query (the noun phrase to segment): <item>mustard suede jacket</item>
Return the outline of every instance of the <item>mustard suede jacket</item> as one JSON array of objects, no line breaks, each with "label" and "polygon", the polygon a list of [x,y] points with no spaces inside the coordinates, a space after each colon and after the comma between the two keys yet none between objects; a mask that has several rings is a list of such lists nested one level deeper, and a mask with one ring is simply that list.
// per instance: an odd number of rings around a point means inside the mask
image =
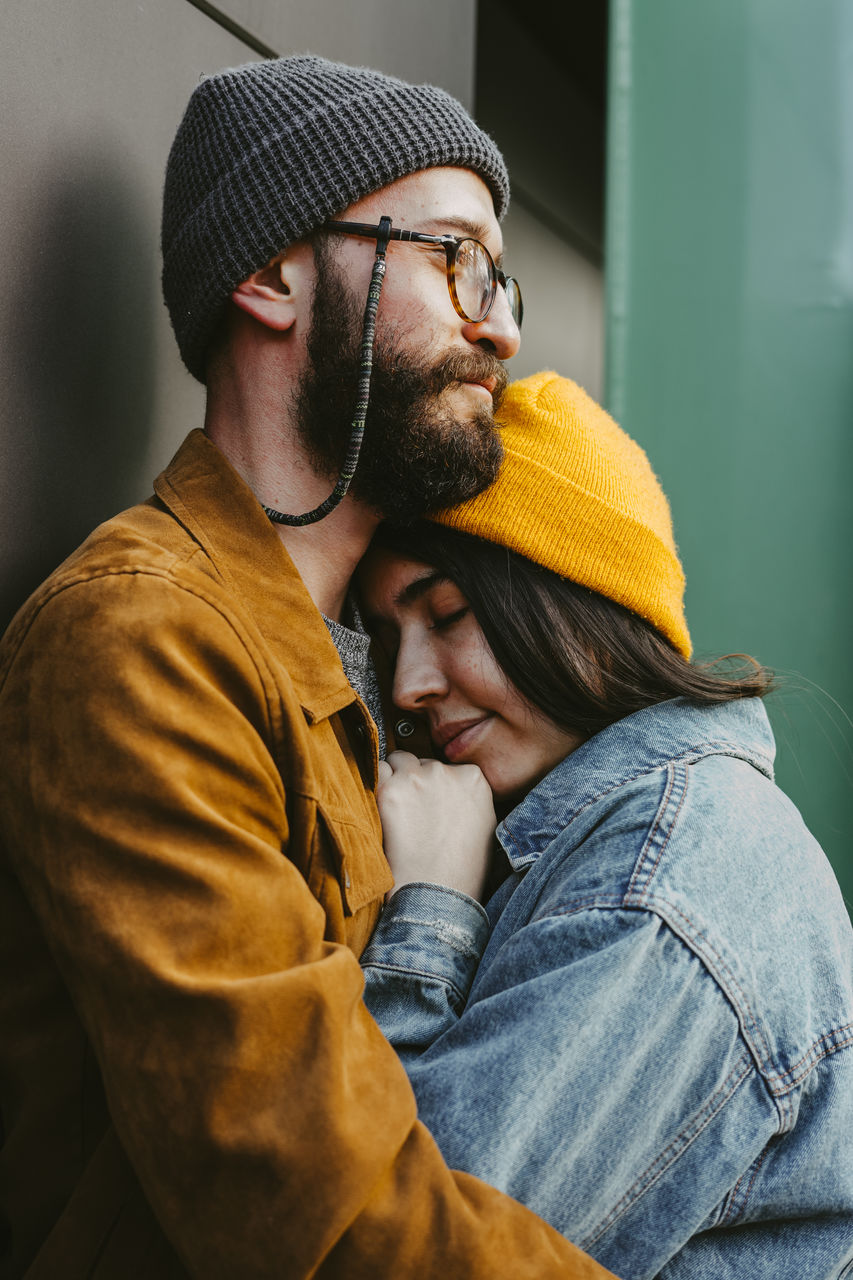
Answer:
[{"label": "mustard suede jacket", "polygon": [[391,884],[374,796],[377,765],[376,729],[345,677],[326,627],[257,500],[205,436],[196,430],[155,484],[156,496],[104,525],[48,580],[16,617],[0,650],[0,1096],[3,1132],[0,1202],[6,1222],[0,1276],[38,1280],[299,1277],[600,1277],[608,1274],[529,1213],[473,1177],[448,1172],[422,1124],[404,1071],[362,1004],[361,953]]}]

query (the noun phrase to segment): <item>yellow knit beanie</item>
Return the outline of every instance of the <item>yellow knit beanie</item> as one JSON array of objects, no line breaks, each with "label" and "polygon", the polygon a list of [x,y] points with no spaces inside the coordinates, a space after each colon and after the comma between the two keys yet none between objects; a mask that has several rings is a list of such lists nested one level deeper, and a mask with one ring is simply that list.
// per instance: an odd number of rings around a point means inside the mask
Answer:
[{"label": "yellow knit beanie", "polygon": [[507,547],[566,578],[610,598],[649,621],[689,660],[691,645],[683,608],[684,576],[675,545],[668,502],[643,450],[576,384],[551,372],[541,372],[510,385],[497,415],[506,454],[498,478],[484,493],[433,518],[440,523]]}]

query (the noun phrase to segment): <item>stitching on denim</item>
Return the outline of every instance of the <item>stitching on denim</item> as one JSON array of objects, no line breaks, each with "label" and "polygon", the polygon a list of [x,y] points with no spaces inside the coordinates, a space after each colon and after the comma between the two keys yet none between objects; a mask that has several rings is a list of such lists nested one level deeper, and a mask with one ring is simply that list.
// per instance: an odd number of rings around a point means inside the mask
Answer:
[{"label": "stitching on denim", "polygon": [[[661,902],[649,896],[641,902],[629,902],[623,897],[590,896],[573,900],[573,905],[548,912],[548,916],[537,916],[542,919],[558,915],[575,915],[590,908],[648,911],[662,920],[706,966],[711,966],[711,977],[722,990],[722,994],[739,1012],[741,1021],[754,1029],[754,1037],[761,1040],[763,1052],[752,1046],[749,1030],[744,1028],[744,1037],[751,1048],[757,1066],[780,1107],[785,1107],[785,1116],[790,1114],[783,1094],[796,1087],[821,1060],[853,1044],[853,1023],[846,1023],[827,1032],[813,1043],[806,1053],[786,1071],[777,1070],[770,1060],[770,1050],[742,987],[722,958],[690,917],[670,902]],[[743,1002],[743,1008],[726,990],[713,970],[715,962]],[[686,927],[684,931],[668,918],[670,913],[678,915]],[[817,1050],[825,1041],[825,1050]]]},{"label": "stitching on denim", "polygon": [[682,779],[681,794],[670,820],[669,830],[662,841],[656,857],[644,877],[645,884],[637,890],[639,898],[642,902],[648,893],[649,887],[674,829],[686,797],[689,778],[688,766],[684,765],[679,769],[670,764],[667,768],[668,781],[651,830],[645,841],[626,892],[626,898],[633,894],[635,880],[640,886],[641,872],[649,852],[653,848],[658,831],[662,828],[680,774]]},{"label": "stitching on denim", "polygon": [[401,968],[397,966],[374,961],[366,960],[362,957],[361,963],[363,970],[375,970],[399,975],[406,979],[414,977],[428,981],[443,989],[452,989],[463,1005],[468,997],[451,978],[413,968]]},{"label": "stitching on denim", "polygon": [[[724,988],[724,993],[740,1012],[744,1025],[744,1033],[748,1044],[754,1039],[758,1044],[753,1052],[760,1071],[777,1098],[780,1105],[784,1105],[780,1095],[790,1091],[805,1078],[811,1068],[824,1057],[853,1043],[853,1024],[845,1024],[825,1034],[811,1046],[799,1061],[786,1071],[779,1070],[773,1063],[769,1046],[747,996],[728,964],[711,944],[705,933],[701,931],[692,919],[670,902],[658,902],[648,895],[641,904],[659,915],[706,963],[712,969],[716,966],[739,999]],[[681,918],[686,928],[686,937],[668,917],[670,913]],[[849,1030],[851,1034],[844,1041],[837,1041],[836,1037]],[[821,1051],[817,1047],[827,1040],[834,1042]],[[801,1067],[805,1068],[797,1076],[796,1072]]]},{"label": "stitching on denim", "polygon": [[[751,1043],[750,1037],[743,1025],[747,1021],[756,1028],[757,1035],[762,1038],[760,1029],[748,1003],[735,978],[731,975],[731,983],[741,997],[749,1015],[748,1019],[734,998],[726,989],[713,969],[713,959],[720,959],[720,968],[727,971],[727,966],[711,947],[706,937],[684,913],[668,902],[658,903],[654,897],[646,896],[642,901],[628,902],[627,896],[616,898],[591,897],[586,899],[576,899],[572,907],[565,907],[548,912],[548,916],[572,915],[594,907],[644,911],[659,918],[701,962],[727,1002],[734,1006],[744,1037],[762,1077],[780,1074],[766,1066],[762,1056]],[[688,928],[679,928],[668,916],[670,912],[680,917]],[[764,1057],[769,1060],[769,1048],[764,1044]]]},{"label": "stitching on denim", "polygon": [[[580,807],[571,811],[568,817],[562,812],[560,818],[560,830],[555,833],[554,839],[590,806],[606,796],[632,782],[680,763],[695,764],[706,758],[719,755],[737,759],[757,769],[754,759],[759,758],[766,762],[769,778],[773,777],[772,762],[767,761],[766,754],[754,747],[749,748],[749,755],[744,754],[745,749],[742,745],[724,740],[712,740],[695,747],[688,748],[664,761],[650,767],[646,767],[632,774],[621,777],[594,794]],[[529,858],[530,854],[523,854],[506,818],[502,825],[514,848],[518,849],[520,856]],[[533,856],[538,858],[547,846],[543,846]]]},{"label": "stitching on denim", "polygon": [[[800,1059],[789,1068],[787,1072],[773,1073],[779,1075],[781,1080],[790,1075],[791,1079],[790,1088],[794,1087],[802,1081],[819,1061],[835,1052],[853,1045],[853,1023],[848,1023],[836,1028],[820,1037]],[[849,1033],[842,1041],[836,1038],[843,1033]],[[821,1051],[817,1048],[825,1042],[830,1042]]]},{"label": "stitching on denim", "polygon": [[516,851],[519,858],[529,856],[522,854],[521,850],[511,829],[505,821],[504,824],[504,828],[508,841]]},{"label": "stitching on denim", "polygon": [[[724,1226],[728,1225],[744,1212],[753,1188],[754,1183],[763,1164],[770,1150],[765,1146],[757,1159],[749,1169],[739,1179],[729,1194],[728,1201],[716,1226]],[[743,1191],[742,1200],[738,1203],[742,1187]],[[748,1180],[747,1186],[743,1188],[743,1183]]]},{"label": "stitching on denim", "polygon": [[[754,1038],[760,1041],[763,1051],[754,1055],[762,1073],[778,1075],[769,1065],[771,1060],[769,1047],[747,997],[727,963],[711,944],[707,936],[692,919],[668,900],[658,901],[654,895],[646,894],[640,904],[659,915],[708,966],[719,985],[723,985],[713,970],[714,966],[724,975],[740,999],[740,1004],[724,989],[724,993],[740,1012],[742,1021],[754,1028]],[[677,916],[683,923],[683,930],[679,930],[668,916]]]},{"label": "stitching on denim", "polygon": [[[845,1024],[822,1036],[797,1063],[786,1072],[779,1071],[772,1063],[770,1051],[749,1001],[729,967],[692,920],[673,904],[647,895],[640,901],[629,902],[627,897],[592,895],[575,899],[572,904],[551,910],[536,920],[577,914],[590,908],[636,910],[646,911],[657,916],[697,957],[710,972],[711,978],[721,990],[724,998],[734,1007],[745,1039],[759,1071],[781,1112],[781,1129],[791,1117],[790,1103],[783,1096],[799,1084],[818,1061],[853,1044],[853,1024]],[[715,963],[725,976],[733,989],[729,991],[714,971]],[[826,1040],[832,1042],[822,1051],[817,1053],[817,1047]],[[678,916],[684,923],[681,929],[669,916]],[[850,1035],[843,1040],[837,1040],[838,1035],[850,1031]],[[792,1074],[804,1064],[804,1068],[799,1076]],[[759,1040],[762,1048],[755,1044]]]},{"label": "stitching on denim", "polygon": [[699,1136],[733,1095],[750,1073],[751,1061],[748,1055],[744,1054],[704,1107],[656,1158],[625,1193],[600,1225],[596,1233],[579,1242],[586,1251],[639,1199],[651,1188]]},{"label": "stitching on denim", "polygon": [[[677,775],[675,767],[670,764],[667,768],[667,785],[651,829],[641,851],[625,896],[631,894],[635,878],[639,881],[639,870],[645,863],[648,853],[654,846],[657,834],[662,827],[675,788]],[[664,839],[655,859],[645,878],[645,889],[639,889],[639,897],[643,898],[660,860],[663,851],[672,832],[672,827],[679,812],[686,792],[686,777],[685,785],[668,833]]]},{"label": "stitching on denim", "polygon": [[[549,910],[546,915],[535,916],[534,920],[546,920],[562,915],[577,915],[590,909],[640,911],[655,915],[688,947],[708,971],[727,1002],[734,1007],[745,1041],[780,1113],[780,1132],[784,1132],[793,1118],[792,1105],[785,1095],[801,1084],[816,1063],[853,1045],[853,1023],[846,1023],[826,1033],[787,1071],[779,1071],[771,1064],[770,1052],[747,997],[729,968],[689,917],[669,902],[659,902],[651,896],[642,902],[629,902],[622,897],[597,894],[577,898],[569,905]],[[745,1012],[713,971],[716,960],[742,1000]],[[670,913],[680,916],[687,928],[680,928],[669,917]],[[751,1027],[763,1046],[763,1054],[753,1042]],[[821,1052],[817,1047],[826,1041],[828,1045]],[[837,1038],[846,1032],[844,1040]],[[801,1065],[803,1070],[794,1075]]]},{"label": "stitching on denim", "polygon": [[[727,1003],[732,1006],[742,1034],[757,1069],[772,1095],[780,1117],[780,1132],[786,1128],[786,1121],[792,1118],[790,1104],[780,1094],[788,1091],[776,1089],[767,1077],[780,1074],[767,1066],[752,1041],[744,1023],[749,1021],[760,1037],[760,1029],[743,992],[732,975],[731,982],[743,999],[749,1014],[748,1021],[732,994],[724,987],[711,962],[716,954],[707,942],[707,938],[677,907],[668,903],[658,904],[652,896],[640,902],[628,902],[625,897],[618,897],[591,896],[585,899],[576,899],[571,906],[553,910],[537,919],[577,914],[591,908],[605,909],[612,908],[647,912],[659,919],[701,963]],[[670,911],[682,918],[688,927],[680,929],[666,914]],[[765,1056],[769,1060],[769,1050],[765,1044]],[[709,955],[702,954],[703,943]],[[720,968],[727,968],[721,960]]]}]

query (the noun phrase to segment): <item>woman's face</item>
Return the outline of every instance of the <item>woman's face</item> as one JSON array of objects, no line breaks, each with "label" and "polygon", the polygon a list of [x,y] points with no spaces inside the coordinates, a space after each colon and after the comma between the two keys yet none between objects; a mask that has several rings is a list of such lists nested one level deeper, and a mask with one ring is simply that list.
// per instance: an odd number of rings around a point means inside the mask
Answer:
[{"label": "woman's face", "polygon": [[358,572],[366,621],[395,663],[393,698],[397,706],[426,716],[434,744],[449,763],[475,763],[480,767],[497,798],[516,801],[583,740],[555,725],[514,688],[497,664],[465,597],[454,583],[429,565],[383,549],[369,552]]}]

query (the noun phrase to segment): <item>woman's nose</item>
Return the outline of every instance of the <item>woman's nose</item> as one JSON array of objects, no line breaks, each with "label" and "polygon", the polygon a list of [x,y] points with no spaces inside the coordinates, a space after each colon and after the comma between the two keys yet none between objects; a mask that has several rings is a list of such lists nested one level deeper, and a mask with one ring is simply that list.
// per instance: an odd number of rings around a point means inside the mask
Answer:
[{"label": "woman's nose", "polygon": [[401,641],[396,660],[392,695],[394,703],[403,709],[412,710],[423,709],[425,704],[446,692],[447,682],[439,665],[433,658],[427,645]]}]

